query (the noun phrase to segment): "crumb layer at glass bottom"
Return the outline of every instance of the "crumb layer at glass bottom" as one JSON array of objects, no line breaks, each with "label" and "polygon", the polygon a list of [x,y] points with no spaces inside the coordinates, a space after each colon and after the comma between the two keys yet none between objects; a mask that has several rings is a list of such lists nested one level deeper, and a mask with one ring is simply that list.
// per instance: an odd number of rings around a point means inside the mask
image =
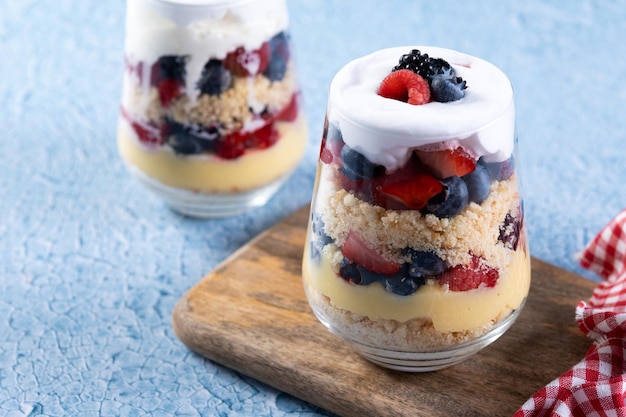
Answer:
[{"label": "crumb layer at glass bottom", "polygon": [[313,309],[318,320],[337,336],[344,339],[363,357],[373,363],[386,368],[406,372],[428,372],[440,370],[457,364],[467,359],[495,341],[509,329],[517,319],[522,310],[526,300],[525,298],[519,307],[511,312],[507,317],[497,323],[491,330],[475,339],[450,347],[427,349],[416,352],[406,352],[366,345],[358,341],[347,339],[345,335],[338,333],[325,316],[320,311]]}]

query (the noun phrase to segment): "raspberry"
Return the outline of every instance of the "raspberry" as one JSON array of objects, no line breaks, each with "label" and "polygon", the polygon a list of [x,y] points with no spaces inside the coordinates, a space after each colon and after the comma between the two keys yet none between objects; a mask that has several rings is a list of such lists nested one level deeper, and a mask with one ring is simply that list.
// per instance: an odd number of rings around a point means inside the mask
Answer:
[{"label": "raspberry", "polygon": [[242,133],[238,132],[222,137],[215,142],[215,151],[218,156],[225,159],[234,159],[243,155],[247,149],[264,149],[273,145],[279,138],[278,131],[271,123],[253,132]]},{"label": "raspberry", "polygon": [[235,75],[242,77],[253,76],[264,72],[270,62],[271,56],[270,46],[268,42],[264,42],[259,49],[250,51],[245,50],[243,47],[239,47],[234,51],[229,53],[224,60],[223,65]]},{"label": "raspberry", "polygon": [[494,287],[498,281],[499,275],[497,270],[485,264],[482,258],[472,255],[470,263],[465,265],[457,265],[443,272],[439,279],[440,286],[448,286],[449,291],[466,291],[476,289],[482,286],[489,288]]},{"label": "raspberry", "polygon": [[383,97],[402,101],[414,105],[420,105],[430,102],[430,89],[426,79],[410,70],[398,70],[391,73],[384,78],[378,89],[377,94]]}]

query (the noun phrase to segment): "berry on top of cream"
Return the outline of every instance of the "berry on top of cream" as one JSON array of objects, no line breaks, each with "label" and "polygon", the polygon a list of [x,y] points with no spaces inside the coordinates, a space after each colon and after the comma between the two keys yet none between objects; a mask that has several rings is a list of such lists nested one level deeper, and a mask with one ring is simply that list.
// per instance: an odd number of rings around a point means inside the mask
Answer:
[{"label": "berry on top of cream", "polygon": [[[364,155],[373,163],[385,166],[389,172],[402,166],[409,158],[414,149],[435,150],[460,146],[476,158],[483,157],[486,162],[504,161],[510,157],[514,148],[514,108],[512,87],[506,75],[498,68],[484,60],[448,49],[421,46],[388,48],[350,62],[337,73],[330,86],[328,113],[329,122],[334,124],[341,130],[345,143]],[[445,59],[453,68],[457,76],[462,78],[467,84],[463,97],[457,100],[443,103],[432,101],[424,104],[414,105],[378,95],[377,91],[381,83],[397,64],[401,57],[414,49],[418,49],[432,57]]]}]

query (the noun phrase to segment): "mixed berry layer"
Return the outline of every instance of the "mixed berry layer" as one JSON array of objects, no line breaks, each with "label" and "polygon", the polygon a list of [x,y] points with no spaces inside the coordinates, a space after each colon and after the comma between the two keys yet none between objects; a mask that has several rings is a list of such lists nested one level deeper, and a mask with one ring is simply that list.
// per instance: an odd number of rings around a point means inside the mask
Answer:
[{"label": "mixed berry layer", "polygon": [[155,63],[126,61],[127,74],[133,77],[139,96],[144,95],[142,86],[148,85],[149,100],[138,100],[140,104],[132,103],[122,107],[122,116],[130,125],[139,141],[149,147],[169,147],[178,155],[212,154],[225,159],[234,159],[243,155],[247,150],[269,148],[280,138],[275,123],[295,121],[299,111],[299,94],[293,81],[289,40],[287,33],[283,31],[262,44],[258,49],[250,50],[239,47],[227,54],[224,59],[210,58],[205,62],[199,80],[190,80],[187,76],[187,63],[196,57],[173,55],[162,55]]},{"label": "mixed berry layer", "polygon": [[[414,148],[405,164],[392,171],[371,161],[364,155],[344,142],[340,128],[326,121],[319,158],[322,170],[330,172],[331,181],[360,201],[387,210],[416,212],[415,221],[425,222],[433,215],[438,221],[454,218],[464,213],[470,204],[481,205],[489,196],[496,182],[509,183],[516,189],[513,157],[500,162],[489,162],[460,145],[458,141],[443,142],[436,147]],[[470,252],[466,254],[469,261],[459,264],[444,258],[436,249],[418,250],[408,246],[400,250],[401,254],[392,259],[367,242],[356,228],[350,231],[338,241],[331,236],[323,219],[324,202],[314,205],[311,221],[311,257],[319,258],[327,245],[339,246],[341,256],[337,271],[340,277],[355,285],[368,285],[379,281],[387,291],[402,296],[407,296],[417,291],[430,280],[451,291],[465,291],[496,286],[502,271],[479,255]],[[377,94],[390,99],[403,101],[413,105],[422,105],[431,101],[448,102],[461,100],[465,97],[466,82],[456,75],[453,68],[443,59],[432,58],[415,50],[401,58],[399,63],[381,83]],[[525,243],[519,244],[523,226],[523,210],[517,203],[515,208],[499,217],[499,232],[490,245],[498,245],[505,251],[525,250]],[[417,247],[427,247],[429,242],[418,242]]]}]

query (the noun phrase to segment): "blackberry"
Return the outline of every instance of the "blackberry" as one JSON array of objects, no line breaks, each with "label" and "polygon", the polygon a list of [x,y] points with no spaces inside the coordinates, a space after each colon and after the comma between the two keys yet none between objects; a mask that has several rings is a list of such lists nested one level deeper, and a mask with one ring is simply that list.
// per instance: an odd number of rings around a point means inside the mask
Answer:
[{"label": "blackberry", "polygon": [[399,59],[399,63],[391,71],[396,71],[402,69],[408,69],[418,74],[428,81],[430,82],[433,77],[438,74],[450,74],[450,77],[454,76],[454,70],[447,61],[440,58],[432,58],[426,53],[422,54],[418,49],[413,49],[409,54],[405,54]]},{"label": "blackberry", "polygon": [[500,226],[499,231],[500,231],[499,236],[497,240],[503,243],[506,248],[513,250],[517,250],[518,243],[521,231],[523,224],[523,218],[521,214],[517,217],[513,217],[512,213],[507,213],[503,222]]},{"label": "blackberry", "polygon": [[445,60],[441,58],[431,58],[427,53],[422,54],[418,49],[413,49],[410,53],[402,55],[397,65],[393,67],[392,72],[403,69],[408,69],[422,76],[428,83],[431,89],[431,93],[434,101],[445,102],[454,101],[464,97],[464,91],[467,87],[466,83],[462,78],[457,76],[453,67]]}]

